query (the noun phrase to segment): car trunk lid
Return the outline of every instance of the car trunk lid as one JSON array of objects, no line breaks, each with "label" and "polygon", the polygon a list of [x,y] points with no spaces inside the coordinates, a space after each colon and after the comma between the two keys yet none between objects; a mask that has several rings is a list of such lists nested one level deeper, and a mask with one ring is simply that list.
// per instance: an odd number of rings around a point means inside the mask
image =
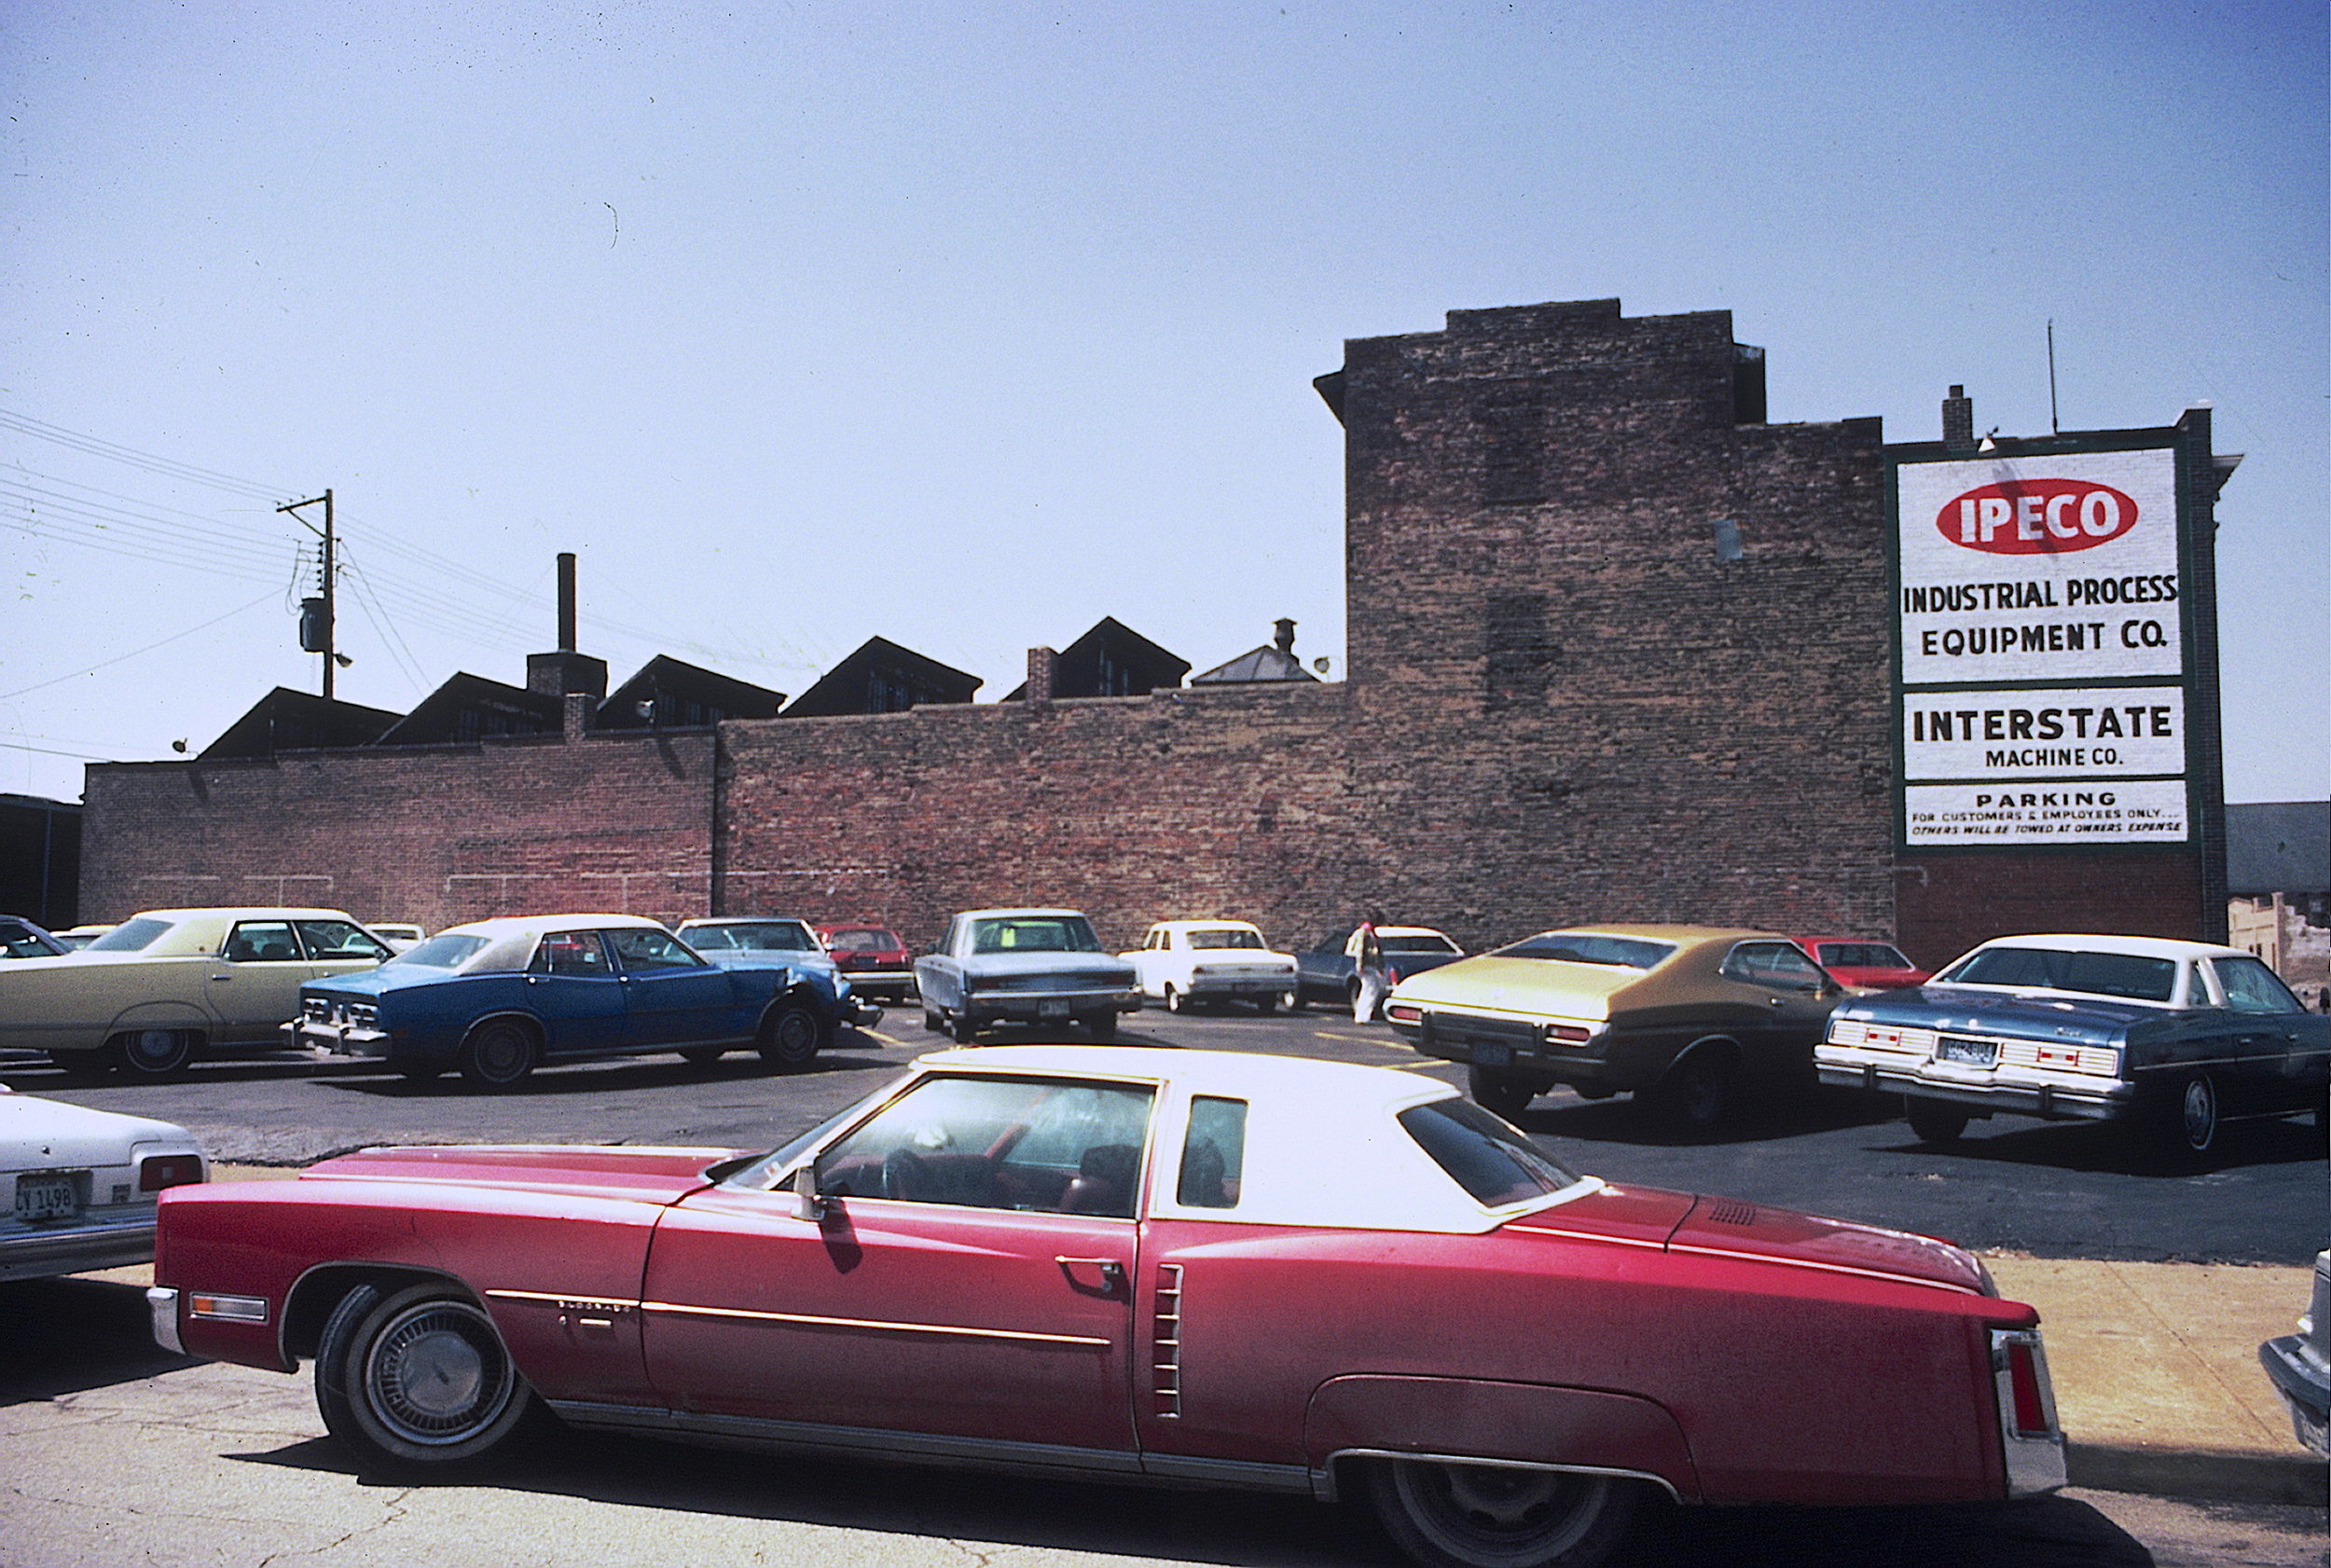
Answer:
[{"label": "car trunk lid", "polygon": [[1977,1294],[1987,1294],[1987,1279],[1976,1259],[1963,1249],[1934,1238],[1814,1216],[1737,1199],[1700,1196],[1669,1240],[1670,1251],[1758,1260],[1848,1275],[1873,1276],[1943,1286]]},{"label": "car trunk lid", "polygon": [[706,1168],[743,1151],[722,1148],[560,1146],[434,1146],[372,1148],[322,1162],[302,1173],[302,1178],[437,1182],[546,1191],[666,1204],[706,1185]]}]

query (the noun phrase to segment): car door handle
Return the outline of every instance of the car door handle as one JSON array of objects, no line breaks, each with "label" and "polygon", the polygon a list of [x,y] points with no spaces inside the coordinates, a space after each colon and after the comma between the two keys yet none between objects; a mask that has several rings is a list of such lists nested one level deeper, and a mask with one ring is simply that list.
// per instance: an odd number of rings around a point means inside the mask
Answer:
[{"label": "car door handle", "polygon": [[1124,1293],[1126,1272],[1124,1264],[1114,1259],[1063,1257],[1055,1258],[1055,1262],[1072,1288],[1083,1294],[1113,1299]]},{"label": "car door handle", "polygon": [[213,983],[222,983],[230,981],[236,977],[230,973],[215,973],[207,978]]}]

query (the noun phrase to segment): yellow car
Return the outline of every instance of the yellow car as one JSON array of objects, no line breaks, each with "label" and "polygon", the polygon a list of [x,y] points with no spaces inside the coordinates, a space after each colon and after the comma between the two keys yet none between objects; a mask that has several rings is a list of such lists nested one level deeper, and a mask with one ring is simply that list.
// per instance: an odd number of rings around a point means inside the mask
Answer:
[{"label": "yellow car", "polygon": [[1813,1050],[1843,990],[1786,937],[1756,930],[1665,925],[1615,925],[1550,931],[1405,980],[1392,991],[1384,1010],[1394,1028],[1424,1053],[1469,1065],[1470,1093],[1483,1107],[1509,1118],[1559,1082],[1594,1100],[1629,1090],[1663,1120],[1688,1132],[1704,1132],[1724,1119],[1745,1078],[1787,1079],[1813,1083]]},{"label": "yellow car", "polygon": [[43,1050],[58,1066],[85,1073],[117,1069],[143,1078],[175,1073],[198,1052],[282,1045],[280,1027],[298,1014],[301,984],[373,967],[391,955],[388,946],[347,914],[327,908],[168,908],[140,913],[75,954],[9,962],[0,982],[0,1047]]}]

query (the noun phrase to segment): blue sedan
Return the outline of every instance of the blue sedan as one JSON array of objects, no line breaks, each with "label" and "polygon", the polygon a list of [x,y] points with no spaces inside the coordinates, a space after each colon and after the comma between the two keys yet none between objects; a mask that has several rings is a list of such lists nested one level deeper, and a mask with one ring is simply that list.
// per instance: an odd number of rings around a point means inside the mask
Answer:
[{"label": "blue sedan", "polygon": [[745,950],[701,956],[652,920],[610,914],[489,919],[448,928],[374,970],[302,986],[300,1017],[285,1027],[295,1043],[336,1054],[374,1059],[412,1080],[428,1080],[452,1068],[481,1088],[514,1085],[542,1064],[671,1051],[693,1062],[709,1063],[731,1049],[754,1048],[770,1065],[788,1071],[807,1066],[844,1023],[871,1025],[881,1013],[857,999],[828,966],[790,962],[781,955]]}]

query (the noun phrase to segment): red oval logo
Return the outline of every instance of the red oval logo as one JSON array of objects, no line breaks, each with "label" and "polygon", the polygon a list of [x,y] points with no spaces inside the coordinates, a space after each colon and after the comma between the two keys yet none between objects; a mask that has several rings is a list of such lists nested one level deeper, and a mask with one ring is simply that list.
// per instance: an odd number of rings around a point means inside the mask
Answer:
[{"label": "red oval logo", "polygon": [[2076,552],[2108,543],[2133,529],[2139,516],[2136,502],[2123,491],[2090,481],[2041,478],[2007,481],[1974,488],[1946,503],[1936,516],[1936,530],[1953,544],[1988,553],[2017,556]]}]

